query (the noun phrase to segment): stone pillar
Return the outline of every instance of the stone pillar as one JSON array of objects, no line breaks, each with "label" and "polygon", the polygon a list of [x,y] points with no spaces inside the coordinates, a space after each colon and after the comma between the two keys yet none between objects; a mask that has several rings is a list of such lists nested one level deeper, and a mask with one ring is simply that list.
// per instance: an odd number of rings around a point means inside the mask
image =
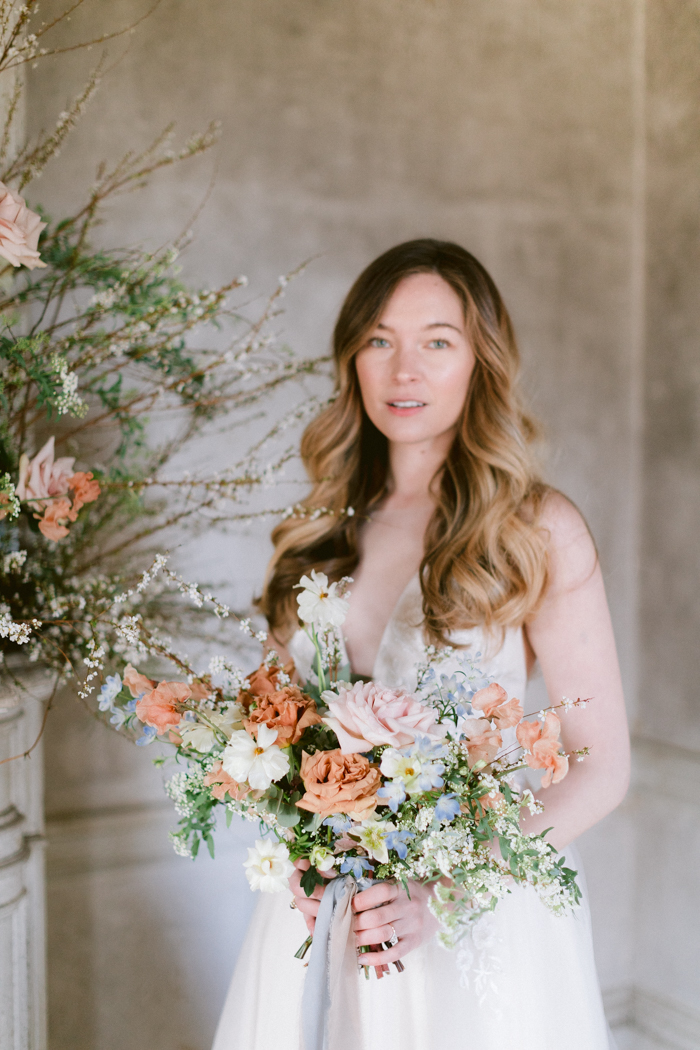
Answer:
[{"label": "stone pillar", "polygon": [[[45,892],[43,846],[43,788],[41,742],[28,757],[0,763],[0,1050],[46,1050]],[[27,692],[16,691],[0,696],[0,761],[22,753],[36,740],[41,723],[47,684],[38,673],[26,677]]]}]

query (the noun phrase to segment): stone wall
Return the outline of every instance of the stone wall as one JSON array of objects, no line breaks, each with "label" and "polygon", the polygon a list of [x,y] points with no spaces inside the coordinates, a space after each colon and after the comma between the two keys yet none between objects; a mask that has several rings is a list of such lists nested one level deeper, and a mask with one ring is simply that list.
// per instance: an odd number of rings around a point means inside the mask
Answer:
[{"label": "stone wall", "polygon": [[[655,1017],[676,1018],[680,1047],[700,1018],[697,954],[689,924],[691,852],[700,848],[697,804],[685,800],[700,756],[700,723],[693,705],[698,615],[696,522],[698,514],[697,301],[697,91],[700,12],[692,0],[575,0],[352,0],[166,0],[118,53],[125,51],[72,140],[28,195],[58,216],[78,200],[98,160],[145,143],[173,117],[184,134],[217,117],[223,122],[218,155],[172,169],[145,191],[114,205],[100,234],[106,243],[159,242],[189,226],[215,171],[215,180],[183,262],[186,278],[207,285],[244,271],[260,297],[303,259],[313,260],[287,294],[283,337],[300,352],[324,352],[340,298],[363,265],[393,243],[423,234],[454,239],[473,251],[491,270],[510,307],[523,351],[525,383],[548,434],[548,476],[581,506],[596,536],[608,586],[633,723],[640,734],[638,787],[621,808],[582,842],[591,892],[599,967],[613,1021],[636,1021],[653,1035]],[[123,742],[92,723],[65,697],[46,734],[52,1050],[206,1050],[252,903],[239,868],[247,831],[221,836],[222,858],[191,865],[169,853],[165,834],[170,818],[156,774]],[[269,551],[266,539],[251,534],[220,538],[187,552],[188,568],[200,578],[229,582],[241,603],[250,599]],[[95,52],[40,64],[30,75],[29,123],[44,126],[76,89]],[[71,36],[94,33],[132,20],[147,8],[146,0],[92,1],[72,17]],[[210,451],[223,465],[237,450],[222,443]]]}]

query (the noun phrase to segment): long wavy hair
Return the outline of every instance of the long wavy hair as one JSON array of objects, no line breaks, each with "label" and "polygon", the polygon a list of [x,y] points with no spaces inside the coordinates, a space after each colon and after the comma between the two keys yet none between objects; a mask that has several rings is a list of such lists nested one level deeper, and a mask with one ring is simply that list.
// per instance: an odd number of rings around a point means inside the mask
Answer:
[{"label": "long wavy hair", "polygon": [[422,238],[396,246],[372,262],[355,281],[341,309],[333,334],[338,396],[305,428],[300,453],[313,486],[302,515],[284,519],[271,533],[275,547],[259,605],[279,640],[287,639],[297,624],[294,584],[313,567],[335,580],[352,573],[358,562],[358,528],[388,492],[388,442],[364,411],[354,359],[400,281],[416,273],[437,273],[453,288],[463,303],[467,333],[476,361],[454,442],[433,485],[437,503],[426,531],[420,575],[426,639],[437,644],[448,644],[450,631],[481,625],[500,636],[505,627],[522,624],[535,611],[547,584],[547,539],[539,525],[539,511],[547,489],[538,476],[530,444],[537,430],[522,407],[517,386],[519,355],[511,321],[496,286],[484,267],[467,251],[454,243]]}]

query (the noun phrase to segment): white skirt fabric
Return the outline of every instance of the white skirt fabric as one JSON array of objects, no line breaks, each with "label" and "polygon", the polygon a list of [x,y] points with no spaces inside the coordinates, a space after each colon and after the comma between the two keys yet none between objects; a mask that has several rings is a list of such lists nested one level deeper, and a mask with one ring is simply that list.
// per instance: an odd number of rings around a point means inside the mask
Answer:
[{"label": "white skirt fabric", "polygon": [[[355,1050],[613,1050],[614,1044],[605,1021],[594,960],[588,907],[580,862],[572,847],[567,852],[568,864],[577,869],[584,894],[583,906],[567,917],[555,917],[530,888],[515,888],[478,927],[470,943],[460,951],[447,952],[433,940],[404,957],[405,972],[368,980],[358,973],[364,1043]],[[308,934],[299,910],[289,910],[290,892],[271,895],[261,894],[233,977],[212,1050],[303,1050],[300,1017],[305,965],[293,956]],[[404,591],[384,632],[374,669],[373,679],[392,687],[415,688],[417,666],[423,659],[421,589],[416,576]],[[456,643],[468,646],[478,664],[513,696],[525,696],[526,672],[522,631],[509,628],[499,652],[489,655],[488,643],[479,628],[455,634]],[[306,636],[300,631],[289,648],[303,677],[312,656]]]},{"label": "white skirt fabric", "polygon": [[[380,979],[357,976],[364,1042],[357,1050],[607,1050],[614,1047],[604,1016],[592,949],[589,915],[585,904],[569,917],[556,917],[547,910],[532,890],[515,888],[488,918],[467,972],[467,987],[462,972],[469,961],[431,941],[404,957],[405,972]],[[215,1038],[213,1050],[303,1050],[300,1007],[306,966],[293,955],[308,935],[300,912],[289,909],[292,894],[261,895],[240,955]]]}]

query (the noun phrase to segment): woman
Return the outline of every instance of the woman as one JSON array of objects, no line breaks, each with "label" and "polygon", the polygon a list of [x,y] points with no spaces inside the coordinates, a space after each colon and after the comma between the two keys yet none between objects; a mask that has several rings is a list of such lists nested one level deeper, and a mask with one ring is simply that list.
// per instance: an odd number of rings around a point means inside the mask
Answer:
[{"label": "woman", "polygon": [[[331,513],[284,521],[273,532],[275,548],[262,601],[278,650],[305,664],[304,635],[297,631],[293,585],[313,566],[336,578],[350,574],[355,578],[344,633],[352,672],[410,690],[425,642],[466,648],[510,693],[522,697],[528,672],[538,660],[550,699],[593,697],[591,704],[562,718],[564,749],[591,747],[591,757],[542,794],[546,812],[521,818],[528,831],[543,832],[560,851],[619,804],[627,789],[629,764],[627,725],[615,647],[596,549],[581,515],[567,499],[538,480],[528,443],[534,429],[520,406],[516,386],[518,354],[508,314],[490,276],[468,252],[451,243],[420,239],[387,251],[361,274],[344,303],[334,333],[339,396],[305,431],[301,452],[314,485],[308,505]],[[431,891],[415,883],[409,895],[393,884],[379,884],[353,898],[357,947],[399,939],[393,948],[364,954],[361,960],[388,975],[387,964],[403,959],[406,969],[388,980],[359,981],[365,1050],[606,1050],[613,1045],[603,1017],[586,906],[567,918],[554,917],[529,889],[515,888],[465,950],[452,954],[435,945],[436,923],[426,905]],[[299,1050],[303,965],[292,956],[305,933],[299,912],[312,933],[322,889],[308,899],[299,887],[300,869],[291,880],[292,893],[263,897],[257,907],[219,1027],[214,1050]]]}]

